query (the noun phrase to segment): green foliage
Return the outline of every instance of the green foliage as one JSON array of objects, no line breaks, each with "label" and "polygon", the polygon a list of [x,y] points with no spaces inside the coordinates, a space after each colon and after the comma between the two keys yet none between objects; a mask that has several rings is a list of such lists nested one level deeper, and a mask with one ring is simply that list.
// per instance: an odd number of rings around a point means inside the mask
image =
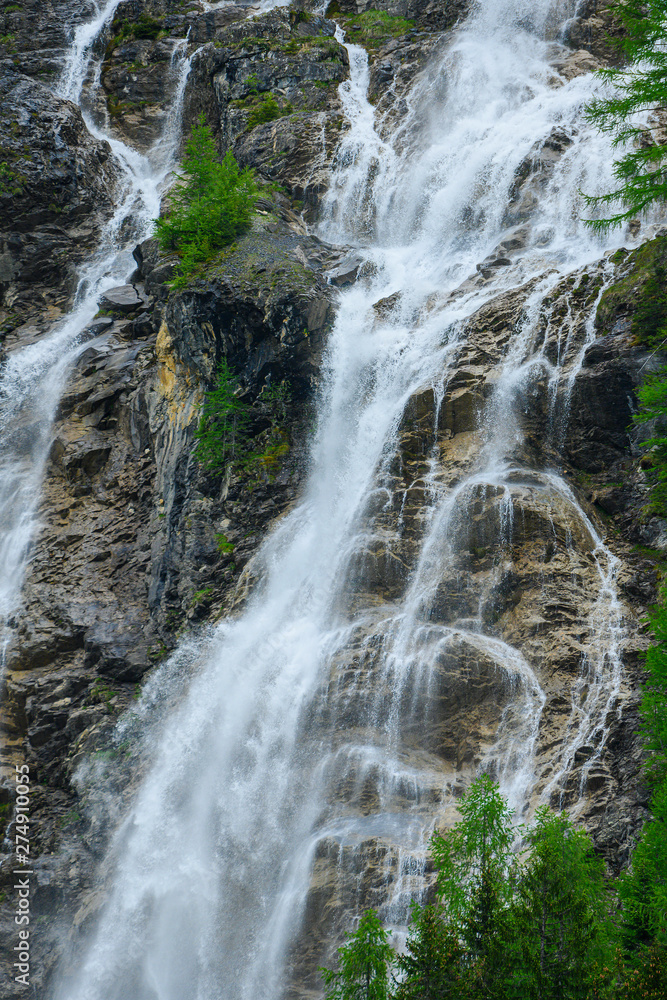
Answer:
[{"label": "green foliage", "polygon": [[423,907],[413,904],[409,935],[404,953],[398,956],[397,963],[400,979],[395,992],[395,1000],[431,1000],[436,997],[440,1000],[459,1000],[462,989],[462,967],[463,949],[455,933],[446,923],[442,906],[434,903]]},{"label": "green foliage", "polygon": [[9,166],[8,162],[0,162],[0,194],[11,194],[15,196],[20,196],[23,192],[23,184],[21,179]]},{"label": "green foliage", "polygon": [[619,894],[622,905],[624,937],[631,952],[639,948],[658,946],[663,950],[667,945],[667,787],[663,786],[654,794],[651,805],[653,815],[644,826],[642,833],[633,853],[631,870],[625,874],[620,883]]},{"label": "green foliage", "polygon": [[149,660],[153,663],[159,662],[167,656],[169,651],[164,642],[160,640],[157,644],[149,646],[147,653]]},{"label": "green foliage", "polygon": [[292,113],[294,108],[288,101],[284,106],[280,106],[272,94],[266,94],[260,103],[256,104],[252,109],[248,118],[246,129],[252,129],[260,124],[269,122]]},{"label": "green foliage", "polygon": [[[643,740],[647,755],[645,773],[653,792],[651,802],[652,817],[646,823],[633,853],[631,870],[622,878],[619,893],[621,899],[626,943],[631,950],[654,946],[667,947],[667,602],[667,593],[663,591],[661,603],[648,615],[655,639],[646,654],[647,678],[644,685],[641,707]],[[665,442],[661,447],[661,457],[667,447]]]},{"label": "green foliage", "polygon": [[612,134],[614,146],[624,151],[613,167],[618,186],[612,191],[600,196],[585,198],[590,207],[605,209],[618,204],[619,210],[607,218],[587,220],[594,229],[603,231],[631,219],[656,202],[664,202],[667,198],[667,143],[656,140],[646,119],[646,114],[664,106],[667,99],[667,30],[664,0],[616,0],[612,5],[615,16],[623,27],[620,36],[615,42],[620,54],[631,65],[601,69],[598,74],[614,88],[610,95],[593,101],[588,109],[588,120],[601,130]]},{"label": "green foliage", "polygon": [[202,410],[199,427],[196,434],[197,444],[194,456],[212,472],[222,472],[228,463],[236,457],[247,436],[249,417],[247,404],[237,398],[238,383],[232,374],[226,360],[222,359],[219,365],[216,386],[206,397]]},{"label": "green foliage", "polygon": [[235,547],[233,543],[229,541],[224,533],[220,533],[215,535],[216,542],[218,550],[222,555],[231,554],[234,550]]},{"label": "green foliage", "polygon": [[388,936],[375,911],[369,909],[362,916],[357,930],[349,935],[346,944],[338,950],[338,970],[320,969],[326,987],[325,1000],[389,1000],[391,993],[390,969],[394,958],[393,950],[387,940]]},{"label": "green foliage", "polygon": [[667,789],[667,598],[667,592],[663,590],[661,603],[649,614],[654,640],[647,652],[645,665],[649,675],[644,685],[641,707],[643,726],[644,745],[649,754],[645,769],[652,788],[657,792]]},{"label": "green foliage", "polygon": [[[667,591],[662,591],[660,603],[648,614],[654,638],[646,654],[647,679],[644,683],[641,706],[643,743],[647,753],[644,770],[651,790],[651,817],[645,824],[632,856],[632,867],[621,879],[619,894],[621,901],[625,942],[630,951],[639,953],[639,963],[642,967],[641,977],[652,977],[656,967],[649,955],[650,950],[658,948],[661,953],[661,977],[666,973],[664,951],[667,946]],[[652,412],[647,400],[657,393],[658,399],[654,406],[664,422],[667,414],[667,372],[663,372],[661,378],[648,385],[645,396],[640,395],[644,415]],[[657,466],[662,500],[667,492],[667,437],[653,438],[656,443]]]},{"label": "green foliage", "polygon": [[208,586],[197,591],[193,594],[188,605],[192,608],[196,608],[201,604],[207,602],[210,596],[214,593],[214,589],[212,586]]},{"label": "green foliage", "polygon": [[246,229],[250,222],[258,192],[252,171],[240,169],[230,150],[219,163],[212,133],[202,114],[192,128],[183,163],[184,175],[179,175],[180,183],[171,190],[168,216],[155,220],[156,232],[163,251],[175,250],[180,255],[180,263],[174,285],[182,288],[197,272],[199,267]]},{"label": "green foliage", "polygon": [[124,41],[128,39],[143,39],[156,40],[165,29],[161,19],[157,19],[144,12],[136,21],[132,22],[125,19],[116,19],[112,22],[111,29],[114,33],[107,46],[107,56]]},{"label": "green foliage", "polygon": [[112,709],[111,701],[118,693],[105,682],[101,679],[97,677],[90,691],[90,697],[93,702],[101,702],[105,704],[107,708]]},{"label": "green foliage", "polygon": [[[638,392],[639,409],[635,417],[635,422],[642,425],[652,421],[654,435],[643,443],[644,449],[651,449],[650,454],[652,464],[647,473],[652,484],[651,495],[651,506],[654,511],[664,517],[667,513],[667,367],[648,376]],[[653,624],[655,628],[658,623],[657,619]]]},{"label": "green foliage", "polygon": [[[475,780],[459,805],[461,819],[452,830],[433,836],[432,845],[438,900],[425,906],[414,904],[405,951],[394,957],[376,913],[368,911],[339,954],[338,971],[322,970],[327,989],[324,1000],[523,1000],[644,1000],[644,994],[625,992],[625,982],[645,983],[652,990],[667,966],[663,956],[643,952],[635,970],[626,977],[615,951],[615,932],[609,921],[609,901],[602,861],[596,857],[589,835],[575,827],[567,816],[554,814],[546,806],[538,810],[533,826],[523,829],[526,849],[521,863],[513,857],[512,847],[517,831],[510,826],[511,811],[495,783],[485,776]],[[657,1000],[660,994],[647,992],[645,997]]]},{"label": "green foliage", "polygon": [[502,912],[509,902],[510,886],[509,874],[512,863],[511,849],[514,835],[511,821],[512,811],[489,776],[483,775],[474,782],[458,806],[462,819],[449,831],[433,834],[431,852],[437,871],[437,892],[448,921],[461,936],[471,954],[477,956],[487,956]]},{"label": "green foliage", "polygon": [[664,343],[667,338],[667,269],[664,261],[656,261],[649,272],[642,290],[642,295],[639,300],[632,319],[632,331],[637,339],[650,346],[657,346]]},{"label": "green foliage", "polygon": [[[389,39],[403,36],[414,28],[414,21],[401,17],[391,15],[385,11],[368,10],[355,15],[341,17],[341,22],[346,30],[346,40],[372,50],[386,43]],[[333,16],[332,4],[329,8],[329,16]]]},{"label": "green foliage", "polygon": [[635,968],[629,971],[624,982],[620,983],[618,990],[615,995],[615,1000],[663,1000],[667,995],[667,950],[654,945],[649,948],[643,949],[638,957]]},{"label": "green foliage", "polygon": [[610,930],[606,925],[608,908],[603,862],[595,856],[590,838],[584,830],[577,830],[566,815],[552,813],[546,806],[538,810],[534,825],[526,831],[526,842],[530,850],[528,858],[520,870],[511,912],[512,941],[516,954],[511,986],[526,1000],[559,1000],[563,998],[581,998],[587,1000],[594,982],[600,987],[600,972],[610,955]]}]

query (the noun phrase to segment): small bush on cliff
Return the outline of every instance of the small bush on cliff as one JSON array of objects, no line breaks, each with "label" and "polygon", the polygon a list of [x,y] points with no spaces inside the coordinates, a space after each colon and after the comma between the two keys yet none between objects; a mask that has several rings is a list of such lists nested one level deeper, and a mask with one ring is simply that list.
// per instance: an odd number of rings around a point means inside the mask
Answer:
[{"label": "small bush on cliff", "polygon": [[183,163],[183,174],[178,176],[180,181],[170,193],[168,215],[155,221],[157,237],[163,250],[175,250],[181,259],[174,285],[180,288],[194,277],[200,267],[218,251],[229,244],[249,226],[258,191],[252,171],[240,169],[230,150],[219,163],[212,133],[202,114],[192,128]]},{"label": "small bush on cliff", "polygon": [[293,109],[292,105],[288,101],[282,108],[275,99],[272,94],[267,94],[261,101],[254,106],[250,112],[246,126],[247,130],[251,130],[256,126],[260,124],[267,123],[292,113]]},{"label": "small bush on cliff", "polygon": [[655,203],[667,201],[667,143],[656,136],[646,115],[664,106],[667,96],[667,32],[664,0],[615,0],[611,8],[623,27],[622,35],[614,43],[628,66],[601,69],[598,74],[615,88],[610,96],[594,100],[588,108],[588,119],[601,130],[613,134],[613,144],[624,151],[613,167],[618,185],[616,189],[601,196],[586,197],[589,206],[605,209],[609,206],[620,205],[620,210],[605,219],[588,220],[592,228],[603,231],[631,219]]},{"label": "small bush on cliff", "polygon": [[207,394],[202,410],[200,422],[196,437],[198,442],[195,452],[196,457],[212,472],[222,471],[244,445],[247,437],[249,419],[248,406],[237,397],[238,383],[234,377],[225,359],[219,365],[217,382],[215,388]]}]

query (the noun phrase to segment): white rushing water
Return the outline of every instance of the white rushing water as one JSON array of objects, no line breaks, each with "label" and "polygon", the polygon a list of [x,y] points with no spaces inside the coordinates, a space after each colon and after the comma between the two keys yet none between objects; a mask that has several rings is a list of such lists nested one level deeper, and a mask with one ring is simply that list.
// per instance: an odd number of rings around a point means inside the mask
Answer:
[{"label": "white rushing water", "polygon": [[[322,212],[321,235],[360,246],[374,275],[343,294],[327,352],[311,471],[302,501],[265,543],[252,567],[259,581],[243,614],[220,625],[178,706],[146,741],[152,764],[113,843],[106,868],[113,871],[109,900],[60,1000],[278,1000],[292,946],[300,929],[313,872],[320,889],[326,873],[345,906],[368,903],[360,885],[377,845],[373,883],[382,887],[385,918],[404,923],[408,899],[419,892],[428,836],[451,801],[454,779],[427,738],[430,709],[446,684],[456,684],[456,664],[471,664],[501,692],[498,720],[484,759],[517,809],[522,810],[537,785],[535,751],[545,694],[528,657],[487,629],[483,612],[488,595],[472,581],[460,607],[442,600],[442,582],[467,544],[473,511],[486,504],[494,527],[497,575],[510,561],[516,509],[532,505],[572,521],[591,554],[595,584],[578,677],[573,682],[569,734],[543,784],[545,798],[558,793],[577,747],[588,742],[600,753],[620,676],[621,617],[615,586],[616,562],[557,470],[530,466],[516,406],[538,375],[559,382],[558,366],[547,358],[538,320],[545,298],[563,274],[600,258],[603,249],[581,223],[580,189],[602,192],[612,184],[610,146],[582,126],[582,110],[595,88],[591,77],[558,78],[557,28],[575,13],[575,2],[500,0],[481,0],[442,57],[413,86],[406,120],[379,135],[367,96],[366,53],[350,45],[351,79],[340,90],[351,128],[339,151],[336,175]],[[466,478],[453,484],[443,478],[436,447],[425,460],[429,471],[412,487],[422,498],[422,524],[414,570],[399,600],[373,601],[369,553],[387,543],[395,480],[393,464],[400,423],[411,395],[429,389],[442,401],[465,339],[464,322],[489,298],[537,278],[498,369],[492,394],[478,414],[482,444],[468,462]],[[519,223],[522,233],[507,265],[490,269],[487,282],[465,280],[519,227],[510,212],[515,176],[557,134],[563,149]],[[155,692],[173,676],[168,665],[148,686]],[[571,363],[581,344],[564,346],[558,364]],[[313,902],[306,931],[325,918]],[[138,715],[150,725],[149,696]]]},{"label": "white rushing water", "polygon": [[[3,429],[0,441],[0,637],[3,651],[8,637],[7,624],[20,601],[20,591],[31,542],[38,527],[38,511],[42,481],[52,439],[53,420],[69,371],[86,341],[86,329],[97,312],[99,299],[104,290],[124,282],[136,267],[131,249],[152,232],[152,221],[159,213],[161,192],[174,164],[181,134],[181,109],[191,59],[186,58],[185,48],[180,42],[173,65],[173,94],[171,112],[165,118],[163,134],[146,156],[136,152],[104,129],[96,126],[84,107],[84,119],[92,135],[109,142],[117,172],[116,209],[102,229],[96,253],[81,270],[73,310],[46,335],[23,349],[13,351],[0,369],[0,425]],[[99,14],[92,22],[77,27],[64,71],[55,89],[59,95],[77,103],[82,98],[83,86],[98,59],[93,50],[98,35],[112,19],[120,0],[99,5]]]}]

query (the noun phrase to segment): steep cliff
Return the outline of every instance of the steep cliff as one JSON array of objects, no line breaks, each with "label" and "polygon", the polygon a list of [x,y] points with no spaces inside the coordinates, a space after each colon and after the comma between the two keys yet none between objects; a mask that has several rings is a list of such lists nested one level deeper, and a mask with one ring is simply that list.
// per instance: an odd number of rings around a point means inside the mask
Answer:
[{"label": "steep cliff", "polygon": [[[218,621],[235,620],[269,571],[256,550],[303,495],[322,384],[322,363],[343,288],[365,284],[386,264],[343,242],[327,242],[327,224],[344,202],[340,177],[363,159],[342,142],[354,126],[341,84],[350,78],[351,62],[335,23],[369,53],[368,95],[375,112],[378,142],[400,151],[430,126],[415,97],[429,87],[436,116],[448,99],[440,70],[469,4],[366,0],[300,3],[263,11],[250,4],[122,0],[95,39],[79,105],[53,92],[75,28],[93,18],[92,6],[53,0],[0,9],[0,325],[3,361],[43,337],[74,303],[81,267],[122,198],[114,140],[156,156],[179,84],[178,60],[192,57],[179,130],[204,112],[220,148],[256,170],[262,189],[252,227],[186,288],[171,289],[174,265],[150,238],[137,245],[118,227],[138,265],[125,286],[104,292],[99,314],[87,324],[56,414],[36,531],[6,650],[2,802],[11,842],[13,764],[28,762],[32,776],[32,986],[36,996],[52,996],[58,963],[66,982],[79,971],[81,939],[94,925],[112,880],[103,863],[110,838],[149,765],[140,726],[157,733],[150,709],[177,676],[196,675]],[[569,154],[574,136],[554,128],[516,170],[499,227],[503,237],[464,282],[414,308],[409,290],[386,287],[367,315],[379,339],[401,324],[413,335],[467,303],[442,355],[442,380],[405,394],[402,416],[378,463],[376,488],[355,513],[355,544],[336,588],[336,610],[352,625],[308,711],[308,738],[328,749],[347,731],[362,745],[393,711],[401,713],[401,782],[391,809],[425,825],[480,767],[523,774],[517,739],[533,748],[527,810],[544,797],[585,821],[612,871],[621,868],[645,811],[636,710],[645,611],[654,599],[667,545],[666,524],[647,511],[647,486],[632,418],[637,387],[659,360],[631,330],[646,278],[647,258],[622,251],[567,272],[537,294],[561,264],[556,250],[539,277],[494,284],[532,245],[537,205]],[[391,833],[362,824],[383,798],[366,770],[348,764],[328,780],[333,802],[343,803],[356,839],[321,833],[314,847],[298,947],[289,942],[292,996],[316,989],[314,969],[356,907],[398,901],[404,871],[429,879],[415,852],[395,848]],[[224,474],[208,472],[193,454],[201,404],[223,356],[235,373],[250,414],[250,462]],[[553,16],[550,88],[563,88],[608,60],[605,14],[583,3],[557,46],[562,17]],[[423,622],[417,645],[401,647],[405,663],[429,662],[429,684],[398,689],[385,660],[407,608]],[[494,413],[515,472],[473,480]],[[12,968],[14,857],[7,853],[1,865],[3,965]],[[149,691],[119,737],[116,727],[144,686]],[[359,218],[373,231],[376,208],[360,198]],[[530,327],[522,356],[508,369],[515,339]],[[649,229],[654,254],[666,253],[667,235]],[[595,644],[610,648],[604,663],[593,662]],[[149,679],[175,648],[174,666]],[[0,997],[20,996],[8,975]],[[440,628],[448,633],[436,650],[429,631]],[[429,778],[411,784],[428,756]],[[280,408],[270,402],[274,386],[283,387]],[[365,394],[374,392],[377,373],[367,375]]]}]

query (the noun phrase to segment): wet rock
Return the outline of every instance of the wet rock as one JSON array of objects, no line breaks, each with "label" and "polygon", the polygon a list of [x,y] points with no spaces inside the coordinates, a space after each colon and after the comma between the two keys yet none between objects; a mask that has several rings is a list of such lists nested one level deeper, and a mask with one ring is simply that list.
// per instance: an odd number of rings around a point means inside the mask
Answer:
[{"label": "wet rock", "polygon": [[[336,90],[349,71],[330,20],[278,9],[241,25],[246,9],[235,4],[204,15],[195,3],[183,10],[160,0],[120,4],[113,39],[145,12],[160,22],[152,39],[127,34],[104,52],[105,105],[119,134],[145,149],[157,134],[164,97],[175,84],[172,54],[208,43],[194,67],[185,109],[188,122],[202,109],[217,127],[220,145],[288,190],[260,200],[254,226],[185,290],[170,289],[176,261],[161,255],[155,240],[145,241],[135,254],[148,300],[131,285],[100,304],[118,315],[95,320],[58,412],[42,512],[9,656],[5,716],[10,755],[19,753],[40,777],[34,801],[41,929],[35,981],[42,991],[67,931],[91,926],[105,893],[90,891],[98,858],[136,780],[110,734],[140,682],[188,630],[241,606],[260,573],[254,553],[273,523],[298,499],[323,349],[333,318],[334,285],[357,279],[362,261],[309,235],[300,210],[312,213],[329,182],[333,154],[345,124]],[[644,517],[647,481],[636,459],[637,439],[627,430],[645,353],[630,336],[638,298],[627,285],[601,301],[597,340],[583,353],[586,320],[600,290],[602,264],[559,284],[540,315],[534,349],[539,359],[523,373],[502,454],[527,470],[512,481],[460,485],[480,462],[479,410],[492,401],[509,340],[521,326],[533,285],[515,288],[481,308],[462,330],[455,373],[446,385],[425,385],[406,403],[395,454],[386,456],[386,481],[365,510],[339,611],[365,614],[329,679],[350,695],[340,709],[340,725],[370,726],[356,683],[361,676],[382,712],[396,704],[408,722],[401,751],[407,770],[427,766],[432,777],[418,793],[408,778],[399,787],[397,815],[370,834],[379,804],[377,777],[353,760],[331,779],[336,796],[361,786],[358,809],[341,835],[330,831],[317,846],[306,916],[310,937],[293,961],[316,967],[333,932],[344,927],[348,902],[382,905],[388,883],[404,877],[406,889],[429,887],[417,858],[396,846],[415,824],[426,826],[448,793],[457,796],[480,766],[495,774],[507,758],[508,734],[527,721],[511,700],[538,679],[545,699],[536,739],[537,792],[570,805],[585,782],[584,818],[610,864],[621,864],[646,806],[635,780],[641,763],[634,706],[639,675],[637,615],[654,600],[659,555],[632,551],[632,543],[667,548],[665,524]],[[0,279],[6,303],[26,303],[26,288],[49,303],[65,303],[72,263],[95,236],[110,204],[109,150],[85,135],[75,111],[30,80],[16,92],[35,104],[28,129],[16,97],[1,141],[37,143],[34,173],[16,146],[16,171],[29,194],[17,197],[19,232],[0,251]],[[606,517],[620,530],[608,540],[623,567],[620,583],[627,623],[626,673],[609,715],[606,747],[573,743],[569,780],[559,780],[555,763],[576,710],[571,691],[590,641],[581,620],[592,621],[599,578],[592,525],[602,534]],[[371,92],[386,123],[404,115],[403,90],[426,65],[468,5],[402,0],[339,0],[337,18],[376,8],[416,23],[371,45]],[[433,497],[457,501],[442,536],[457,550],[452,559],[436,559],[418,611],[423,623],[413,676],[429,661],[434,684],[398,692],[382,660],[383,644],[416,570]],[[206,471],[194,454],[201,403],[225,356],[251,413],[252,450],[262,457],[253,470]],[[569,143],[557,129],[518,172],[506,236],[453,298],[481,288],[530,239],[524,216]],[[58,5],[29,1],[16,16],[26,46],[30,24],[44,23],[42,45],[22,68],[50,72],[64,37]],[[81,804],[71,778],[79,765],[102,768],[96,788],[109,799]],[[592,67],[591,56],[554,56],[554,86]],[[557,427],[551,422],[549,365],[564,364],[555,393],[569,420]],[[42,320],[15,326],[6,348],[34,343],[45,329]],[[570,495],[537,470],[560,462],[562,440]],[[56,177],[69,193],[73,217],[51,210]],[[390,319],[401,297],[389,294],[373,306],[377,325]],[[289,391],[279,415],[268,400],[276,386]],[[434,295],[427,312],[435,322],[444,298]],[[69,148],[60,148],[55,132],[70,129]],[[626,257],[610,261],[623,279]],[[44,275],[55,260],[53,287]]]},{"label": "wet rock", "polygon": [[614,16],[612,8],[595,0],[585,0],[578,6],[577,15],[568,22],[565,31],[565,39],[574,49],[585,49],[604,62],[611,63],[620,61],[619,52],[614,46],[614,39],[619,37],[622,28],[618,20]]},{"label": "wet rock", "polygon": [[195,89],[208,95],[213,87],[223,149],[232,148],[239,163],[255,168],[268,178],[286,187],[293,198],[313,209],[328,185],[331,159],[342,129],[346,127],[337,90],[339,84],[348,77],[347,52],[335,39],[335,23],[315,14],[299,21],[284,9],[276,9],[246,22],[232,24],[218,35],[214,47],[207,47],[194,68]]},{"label": "wet rock", "polygon": [[127,314],[135,312],[139,309],[145,307],[147,300],[136,288],[134,285],[122,285],[106,290],[103,294],[100,300],[100,308],[123,314]]},{"label": "wet rock", "polygon": [[339,287],[344,287],[353,283],[357,279],[360,269],[364,262],[363,258],[357,254],[351,254],[343,259],[333,270],[328,273],[328,278],[331,283]]},{"label": "wet rock", "polygon": [[3,276],[0,280],[0,306],[26,316],[38,306],[66,305],[75,287],[77,265],[95,246],[101,228],[112,213],[115,184],[109,144],[92,138],[77,107],[58,98],[41,84],[17,73],[0,71],[0,159],[10,165],[0,188],[0,252],[3,258]]}]

